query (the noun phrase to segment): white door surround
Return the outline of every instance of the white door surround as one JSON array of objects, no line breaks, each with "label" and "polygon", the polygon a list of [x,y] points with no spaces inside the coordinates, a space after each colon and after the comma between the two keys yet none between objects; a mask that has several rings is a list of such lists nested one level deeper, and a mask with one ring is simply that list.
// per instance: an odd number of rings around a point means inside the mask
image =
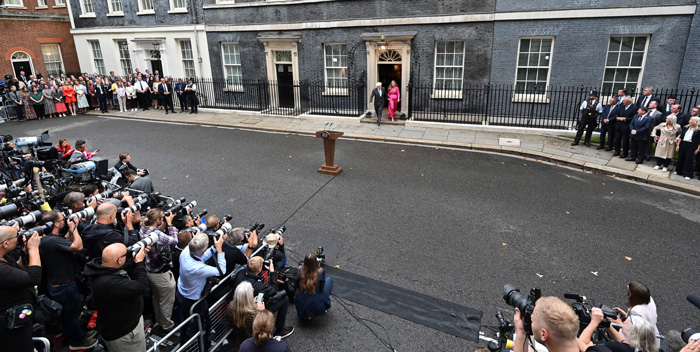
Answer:
[{"label": "white door surround", "polygon": [[380,64],[380,50],[376,43],[384,36],[384,40],[388,42],[387,50],[393,50],[397,52],[401,55],[401,88],[400,86],[402,108],[403,106],[405,111],[410,104],[407,87],[409,82],[411,69],[411,41],[418,32],[402,32],[400,33],[363,33],[361,38],[365,41],[367,53],[367,111],[373,111],[373,107],[369,103],[369,98],[373,89],[375,88],[378,80],[378,64]]},{"label": "white door surround", "polygon": [[[261,35],[257,38],[263,43],[265,53],[267,77],[268,81],[277,81],[277,71],[276,64],[277,62],[275,52],[280,51],[291,51],[292,56],[291,61],[293,77],[293,81],[296,82],[300,81],[299,75],[298,52],[298,43],[301,42],[301,35],[291,35],[271,36]],[[270,85],[271,107],[278,107],[278,100],[274,98],[278,96],[276,85]],[[300,92],[294,91],[294,102],[295,108],[300,108]]]}]

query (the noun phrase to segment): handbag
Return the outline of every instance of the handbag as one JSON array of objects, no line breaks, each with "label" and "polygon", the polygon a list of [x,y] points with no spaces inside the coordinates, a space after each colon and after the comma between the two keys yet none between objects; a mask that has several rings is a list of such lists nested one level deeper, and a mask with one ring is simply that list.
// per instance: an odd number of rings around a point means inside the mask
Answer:
[{"label": "handbag", "polygon": [[5,313],[6,314],[7,326],[8,329],[16,329],[27,325],[31,325],[33,321],[32,316],[34,310],[32,304],[28,303],[24,304],[17,305],[7,309]]}]

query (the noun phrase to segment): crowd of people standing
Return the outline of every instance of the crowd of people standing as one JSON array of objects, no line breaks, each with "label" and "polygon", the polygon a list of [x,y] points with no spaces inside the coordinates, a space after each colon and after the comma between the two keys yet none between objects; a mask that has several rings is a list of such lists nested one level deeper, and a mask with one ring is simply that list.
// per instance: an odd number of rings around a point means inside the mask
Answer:
[{"label": "crowd of people standing", "polygon": [[78,76],[72,75],[67,77],[64,73],[57,77],[51,75],[47,78],[37,78],[31,75],[27,76],[22,71],[18,77],[6,77],[7,92],[4,97],[19,121],[60,117],[87,113],[91,109],[105,113],[117,109],[121,112],[155,109],[163,110],[167,113],[175,113],[173,98],[178,98],[181,112],[198,113],[197,84],[190,78],[186,83],[181,79],[171,83],[170,77],[162,77],[157,70],[152,74],[147,70],[142,74],[138,69],[133,73],[119,77],[113,71],[106,75],[84,73]]},{"label": "crowd of people standing", "polygon": [[614,150],[613,155],[640,164],[651,160],[652,156],[657,159],[655,169],[667,172],[674,158],[676,158],[676,174],[688,180],[692,179],[696,172],[700,177],[700,106],[693,107],[689,113],[683,113],[683,107],[677,103],[676,96],[670,96],[662,103],[660,98],[654,95],[653,87],[646,87],[636,101],[628,95],[626,89],[619,89],[616,96],[610,97],[607,106],[599,100],[598,91],[592,90],[589,94],[589,98],[581,103],[580,110],[582,115],[572,147],[578,145],[585,134],[584,145],[589,147],[594,129],[600,124],[600,141],[597,149]]}]

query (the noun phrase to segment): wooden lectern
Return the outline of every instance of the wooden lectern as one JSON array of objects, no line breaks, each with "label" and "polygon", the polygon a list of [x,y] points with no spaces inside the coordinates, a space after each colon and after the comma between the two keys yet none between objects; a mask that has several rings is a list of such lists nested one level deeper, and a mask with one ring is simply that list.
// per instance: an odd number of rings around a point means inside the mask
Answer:
[{"label": "wooden lectern", "polygon": [[333,131],[316,131],[316,137],[324,139],[325,163],[318,170],[319,173],[334,175],[334,176],[339,174],[343,171],[339,166],[334,164],[335,144],[336,140],[344,134],[343,132]]}]

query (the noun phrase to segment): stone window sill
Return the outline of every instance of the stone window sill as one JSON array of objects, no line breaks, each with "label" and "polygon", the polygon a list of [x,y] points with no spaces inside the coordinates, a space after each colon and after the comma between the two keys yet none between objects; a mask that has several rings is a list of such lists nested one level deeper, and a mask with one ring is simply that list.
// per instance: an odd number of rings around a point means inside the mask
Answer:
[{"label": "stone window sill", "polygon": [[177,8],[168,11],[168,14],[175,14],[184,13],[188,13],[188,10],[185,8]]},{"label": "stone window sill", "polygon": [[96,14],[94,13],[85,13],[87,14],[82,14],[78,16],[81,18],[96,18]]},{"label": "stone window sill", "polygon": [[155,15],[155,11],[153,10],[144,10],[146,11],[141,11],[137,12],[137,15]]},{"label": "stone window sill", "polygon": [[124,17],[124,13],[122,12],[113,12],[115,13],[110,13],[105,16],[109,17]]}]

